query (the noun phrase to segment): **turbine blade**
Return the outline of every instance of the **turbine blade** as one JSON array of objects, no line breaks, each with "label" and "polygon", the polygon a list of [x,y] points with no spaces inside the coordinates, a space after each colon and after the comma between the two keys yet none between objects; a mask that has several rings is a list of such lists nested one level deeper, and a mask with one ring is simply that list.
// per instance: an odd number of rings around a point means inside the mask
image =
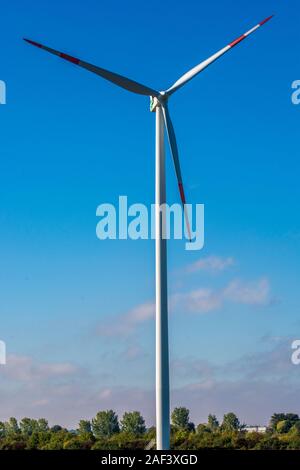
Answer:
[{"label": "turbine blade", "polygon": [[48,47],[36,42],[29,39],[23,38],[26,42],[37,47],[45,50],[74,64],[84,68],[121,87],[129,91],[139,94],[149,96],[159,96],[159,92],[130,79],[115,73],[83,61],[79,59],[66,54]]},{"label": "turbine blade", "polygon": [[254,27],[233,41],[225,47],[187,72],[181,77],[167,90],[166,89],[166,94],[170,95],[180,88],[194,77],[201,72],[207,67],[214,62],[224,54],[230,50],[235,46],[245,39],[259,28],[270,20],[274,15],[272,15],[264,20]]},{"label": "turbine blade", "polygon": [[186,206],[186,202],[183,184],[180,165],[179,158],[178,148],[174,128],[170,116],[167,104],[166,102],[162,107],[165,125],[168,137],[170,147],[175,169],[181,201],[184,211],[185,220],[189,238],[191,242],[191,232],[188,214]]}]

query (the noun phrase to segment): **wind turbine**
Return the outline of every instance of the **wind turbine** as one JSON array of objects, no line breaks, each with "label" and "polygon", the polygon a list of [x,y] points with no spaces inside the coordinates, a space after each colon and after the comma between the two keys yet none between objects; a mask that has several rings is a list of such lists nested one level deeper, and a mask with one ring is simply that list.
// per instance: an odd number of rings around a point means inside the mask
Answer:
[{"label": "wind turbine", "polygon": [[155,187],[155,211],[156,233],[156,444],[158,450],[168,450],[170,445],[170,416],[169,393],[169,358],[168,335],[168,309],[167,286],[167,256],[165,232],[166,217],[164,212],[159,209],[166,201],[164,127],[166,129],[178,184],[181,201],[184,211],[188,236],[191,240],[191,232],[186,207],[186,201],[175,134],[168,108],[168,100],[171,95],[223,55],[246,38],[271,19],[273,15],[264,20],[217,52],[181,76],[171,87],[164,91],[158,91],[123,76],[91,64],[62,52],[53,49],[29,39],[23,39],[32,45],[45,50],[74,64],[84,68],[129,91],[150,97],[150,110],[156,113],[156,164]]}]

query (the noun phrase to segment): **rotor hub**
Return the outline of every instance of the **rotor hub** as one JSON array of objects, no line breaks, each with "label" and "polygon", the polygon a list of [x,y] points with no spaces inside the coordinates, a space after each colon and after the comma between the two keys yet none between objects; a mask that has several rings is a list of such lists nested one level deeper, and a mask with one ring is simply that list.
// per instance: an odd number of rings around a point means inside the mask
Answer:
[{"label": "rotor hub", "polygon": [[154,96],[150,96],[150,110],[151,112],[155,112],[157,107],[161,106],[163,103],[167,101],[168,97],[168,96],[165,91],[160,92],[160,93],[158,97]]}]

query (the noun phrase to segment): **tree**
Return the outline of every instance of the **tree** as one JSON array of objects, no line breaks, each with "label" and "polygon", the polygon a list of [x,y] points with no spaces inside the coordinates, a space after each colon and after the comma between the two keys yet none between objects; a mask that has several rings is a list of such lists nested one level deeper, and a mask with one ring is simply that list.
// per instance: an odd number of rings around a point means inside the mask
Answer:
[{"label": "tree", "polygon": [[209,433],[212,431],[210,427],[206,424],[204,423],[200,423],[199,425],[198,423],[197,430],[197,434],[206,433],[204,432]]},{"label": "tree", "polygon": [[6,434],[5,423],[0,421],[0,438],[6,437],[5,436]]},{"label": "tree", "polygon": [[298,421],[290,428],[289,433],[289,434],[294,435],[298,435],[299,437],[300,433],[300,420]]},{"label": "tree", "polygon": [[278,422],[276,426],[276,431],[281,434],[287,433],[290,429],[291,427],[288,421],[289,420],[282,420]]},{"label": "tree", "polygon": [[274,432],[276,431],[277,424],[281,421],[284,421],[285,419],[285,414],[283,413],[275,413],[271,416],[269,424],[269,429]]},{"label": "tree", "polygon": [[26,440],[22,437],[20,433],[18,434],[13,434],[8,437],[1,442],[0,445],[1,450],[25,450],[26,448]]},{"label": "tree", "polygon": [[216,417],[215,415],[209,414],[208,419],[208,428],[212,431],[214,431],[218,429],[219,427],[219,422]]},{"label": "tree", "polygon": [[239,420],[235,414],[231,412],[224,415],[222,425],[222,430],[227,431],[232,431],[239,430],[241,429],[241,425]]},{"label": "tree", "polygon": [[139,435],[144,434],[146,430],[144,418],[142,416],[139,411],[135,411],[131,412],[125,412],[121,421],[121,431],[129,433],[135,435]]},{"label": "tree", "polygon": [[7,435],[10,434],[16,434],[20,433],[20,430],[16,418],[12,417],[7,420],[9,421],[4,423],[5,428],[5,432]]},{"label": "tree", "polygon": [[32,433],[36,431],[36,432],[40,430],[39,429],[38,421],[26,417],[22,419],[19,424],[20,430],[22,434],[30,436]]},{"label": "tree", "polygon": [[63,448],[64,442],[69,438],[70,434],[67,430],[63,429],[59,430],[56,430],[50,434],[50,440],[41,448],[44,450],[62,450]]},{"label": "tree", "polygon": [[172,423],[175,428],[179,430],[193,430],[190,428],[194,428],[194,427],[193,423],[190,423],[189,418],[189,411],[187,408],[183,407],[178,407],[173,410],[171,417]]},{"label": "tree", "polygon": [[29,450],[34,450],[39,449],[39,434],[38,432],[33,432],[31,435],[27,435],[26,442],[27,442],[26,449]]},{"label": "tree", "polygon": [[55,424],[57,425],[54,425],[53,428],[52,426],[50,430],[52,433],[56,433],[62,431],[63,428],[59,425]]},{"label": "tree", "polygon": [[288,432],[291,427],[296,423],[300,421],[298,414],[290,413],[285,413],[287,414],[281,413],[274,413],[271,418],[269,424],[269,429],[274,432],[276,432],[278,423],[282,421],[286,421],[287,422],[285,426],[286,426],[287,431],[283,432]]},{"label": "tree", "polygon": [[84,450],[88,450],[92,447],[93,443],[91,440],[89,443],[88,443],[78,438],[79,437],[72,437],[63,442],[63,449],[66,450],[77,450],[81,449]]},{"label": "tree", "polygon": [[91,422],[88,420],[80,420],[79,423],[78,430],[78,434],[81,435],[87,435],[91,433]]},{"label": "tree", "polygon": [[48,422],[45,418],[39,418],[37,422],[37,427],[39,432],[45,432],[49,431],[49,427]]},{"label": "tree", "polygon": [[92,431],[96,438],[106,437],[110,437],[114,434],[119,432],[119,428],[118,417],[113,410],[102,411],[98,412],[96,416],[92,421]]},{"label": "tree", "polygon": [[287,413],[285,416],[285,420],[286,420],[288,424],[287,425],[288,430],[287,432],[296,424],[300,422],[300,418],[299,418],[298,414],[291,413]]}]

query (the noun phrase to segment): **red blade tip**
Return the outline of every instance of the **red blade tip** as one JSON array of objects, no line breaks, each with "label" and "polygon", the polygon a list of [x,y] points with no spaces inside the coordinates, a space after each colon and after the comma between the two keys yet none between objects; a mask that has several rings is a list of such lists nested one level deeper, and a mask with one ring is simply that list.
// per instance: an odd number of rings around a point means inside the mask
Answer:
[{"label": "red blade tip", "polygon": [[26,41],[28,43],[37,47],[42,47],[42,45],[36,42],[26,38],[23,38],[25,42]]},{"label": "red blade tip", "polygon": [[261,22],[260,21],[260,26],[264,25],[266,23],[274,17],[274,15],[272,15],[268,17]]}]

